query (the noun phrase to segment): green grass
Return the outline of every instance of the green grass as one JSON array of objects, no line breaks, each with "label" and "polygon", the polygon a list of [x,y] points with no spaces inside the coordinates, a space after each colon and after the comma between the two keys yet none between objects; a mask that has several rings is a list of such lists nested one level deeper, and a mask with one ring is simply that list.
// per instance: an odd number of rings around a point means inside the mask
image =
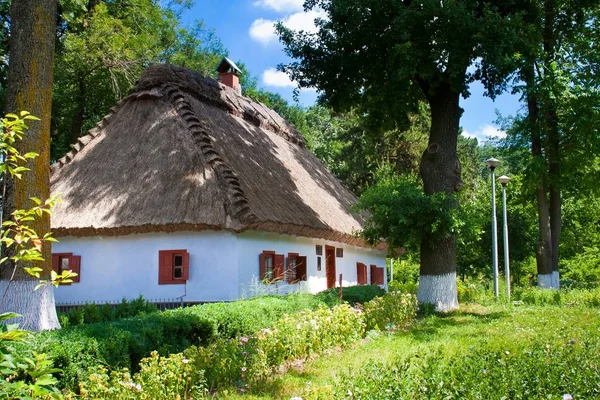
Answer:
[{"label": "green grass", "polygon": [[457,312],[430,316],[416,322],[408,331],[394,334],[384,334],[372,335],[361,344],[350,350],[333,352],[299,366],[290,368],[286,373],[275,376],[268,382],[243,394],[234,392],[220,393],[215,397],[226,399],[288,399],[294,396],[301,396],[308,385],[314,388],[334,386],[339,382],[340,376],[359,372],[370,362],[389,364],[417,356],[422,357],[439,351],[448,362],[466,356],[469,352],[480,349],[509,354],[522,352],[537,343],[543,343],[549,346],[563,346],[569,342],[600,341],[600,310],[595,308],[559,306],[508,306],[498,305],[485,307],[476,305],[464,305]]}]

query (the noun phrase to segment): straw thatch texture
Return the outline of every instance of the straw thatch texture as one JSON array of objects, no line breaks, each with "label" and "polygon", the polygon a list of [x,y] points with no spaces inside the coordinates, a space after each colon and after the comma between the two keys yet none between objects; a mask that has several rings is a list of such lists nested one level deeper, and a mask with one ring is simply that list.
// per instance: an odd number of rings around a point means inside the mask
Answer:
[{"label": "straw thatch texture", "polygon": [[86,136],[82,137],[70,153],[52,167],[52,193],[59,194],[63,201],[56,207],[52,220],[53,230],[56,236],[116,235],[157,231],[224,229],[232,231],[259,230],[335,240],[361,246],[366,244],[354,234],[362,228],[363,218],[350,210],[356,198],[304,147],[304,139],[297,130],[273,111],[261,104],[238,95],[231,89],[183,68],[161,65],[149,68],[140,79],[133,94],[123,101]]}]

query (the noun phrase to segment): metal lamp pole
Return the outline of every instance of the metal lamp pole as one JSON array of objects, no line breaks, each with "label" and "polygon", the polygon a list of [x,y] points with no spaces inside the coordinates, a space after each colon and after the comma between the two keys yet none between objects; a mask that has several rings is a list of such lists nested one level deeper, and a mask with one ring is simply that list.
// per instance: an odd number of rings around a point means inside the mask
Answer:
[{"label": "metal lamp pole", "polygon": [[510,281],[509,254],[508,231],[507,217],[506,194],[506,188],[507,184],[511,179],[507,176],[504,175],[498,178],[498,180],[502,186],[503,215],[503,239],[505,271],[506,289],[507,296],[507,300],[510,301],[511,294]]},{"label": "metal lamp pole", "polygon": [[485,161],[487,166],[491,170],[492,192],[492,249],[493,267],[494,289],[494,295],[497,300],[499,296],[498,277],[498,263],[497,228],[496,208],[495,189],[495,169],[499,163],[499,159],[491,158]]}]

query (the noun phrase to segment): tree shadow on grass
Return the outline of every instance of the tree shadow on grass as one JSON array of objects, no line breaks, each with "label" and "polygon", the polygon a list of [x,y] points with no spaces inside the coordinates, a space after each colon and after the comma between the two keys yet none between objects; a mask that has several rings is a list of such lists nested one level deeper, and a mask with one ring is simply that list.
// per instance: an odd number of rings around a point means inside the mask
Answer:
[{"label": "tree shadow on grass", "polygon": [[[439,336],[440,332],[449,328],[460,327],[464,327],[476,325],[487,325],[506,316],[507,312],[499,312],[483,313],[460,311],[445,313],[437,313],[431,316],[425,318],[419,321],[408,330],[406,334],[419,342],[428,342],[432,341]],[[482,329],[475,332],[469,330],[469,336],[476,337],[482,336],[488,334]]]}]

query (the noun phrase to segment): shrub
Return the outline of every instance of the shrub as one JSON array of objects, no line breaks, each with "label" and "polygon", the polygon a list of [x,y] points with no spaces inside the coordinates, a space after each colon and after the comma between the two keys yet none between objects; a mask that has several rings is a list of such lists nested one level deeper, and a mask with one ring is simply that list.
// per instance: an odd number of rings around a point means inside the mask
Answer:
[{"label": "shrub", "polygon": [[347,305],[340,305],[332,309],[322,308],[315,311],[306,310],[292,317],[286,315],[268,329],[263,329],[253,336],[241,336],[234,339],[218,338],[206,347],[193,346],[181,353],[162,358],[154,351],[150,358],[142,360],[140,371],[132,378],[126,369],[108,374],[105,368],[96,368],[86,381],[80,385],[82,398],[109,398],[120,399],[139,398],[143,399],[158,398],[191,398],[201,398],[206,395],[206,388],[213,390],[234,385],[242,387],[260,382],[271,375],[274,369],[289,360],[308,357],[331,348],[348,346],[361,338],[364,332],[363,314]]},{"label": "shrub", "polygon": [[381,297],[372,300],[364,305],[365,319],[367,329],[387,330],[392,329],[401,329],[407,326],[416,317],[417,309],[417,303],[416,296],[409,294],[402,294],[398,292],[390,292]]},{"label": "shrub", "polygon": [[515,288],[513,291],[513,300],[520,301],[526,304],[537,305],[584,305],[594,307],[600,307],[600,287],[596,287],[592,289],[564,289],[558,290],[546,289],[542,289],[535,287],[530,287],[526,288]]},{"label": "shrub", "polygon": [[59,376],[62,387],[78,391],[78,383],[89,375],[89,370],[99,364],[104,364],[112,368],[126,368],[131,371],[136,371],[141,360],[156,351],[160,354],[178,353],[193,345],[206,345],[213,342],[218,338],[231,338],[241,335],[249,336],[263,328],[270,326],[286,314],[292,314],[307,308],[316,308],[324,306],[311,295],[270,296],[229,303],[215,303],[156,313],[142,314],[135,317],[108,322],[75,326],[48,332],[41,332],[35,335],[35,351],[46,352],[53,361],[55,367],[63,369]]},{"label": "shrub", "polygon": [[[343,287],[342,291],[342,302],[347,302],[351,305],[366,303],[374,298],[385,294],[385,290],[376,285],[360,285],[356,286]],[[340,303],[339,292],[339,288],[331,288],[316,294],[317,299],[330,306],[331,307]]]},{"label": "shrub", "polygon": [[123,299],[121,303],[115,305],[111,304],[101,304],[87,303],[81,306],[59,314],[61,326],[65,327],[78,325],[112,321],[118,319],[131,317],[158,312],[158,308],[154,304],[147,301],[140,295],[137,299],[131,300]]},{"label": "shrub", "polygon": [[361,338],[364,332],[364,321],[361,313],[346,305],[339,305],[332,309],[322,308],[315,311],[307,310],[293,316],[285,316],[270,328],[262,330],[250,337],[242,336],[233,340],[221,338],[206,347],[192,347],[184,352],[185,357],[193,364],[194,369],[204,370],[208,388],[212,390],[233,385],[242,386],[259,382],[272,375],[273,369],[288,361],[301,358],[307,358],[314,354],[336,347],[346,347]]},{"label": "shrub", "polygon": [[117,400],[136,399],[150,400],[157,399],[199,399],[208,397],[202,370],[195,369],[181,353],[165,357],[160,357],[157,352],[152,352],[150,357],[143,359],[140,365],[140,371],[132,377],[127,369],[113,371],[109,374],[106,368],[101,366],[97,367],[91,372],[87,382],[81,382],[80,391],[82,399],[93,399],[108,398]]},{"label": "shrub", "polygon": [[416,295],[418,288],[418,283],[416,282],[401,283],[395,280],[388,283],[388,288],[390,292],[395,291],[393,292],[407,293]]}]

